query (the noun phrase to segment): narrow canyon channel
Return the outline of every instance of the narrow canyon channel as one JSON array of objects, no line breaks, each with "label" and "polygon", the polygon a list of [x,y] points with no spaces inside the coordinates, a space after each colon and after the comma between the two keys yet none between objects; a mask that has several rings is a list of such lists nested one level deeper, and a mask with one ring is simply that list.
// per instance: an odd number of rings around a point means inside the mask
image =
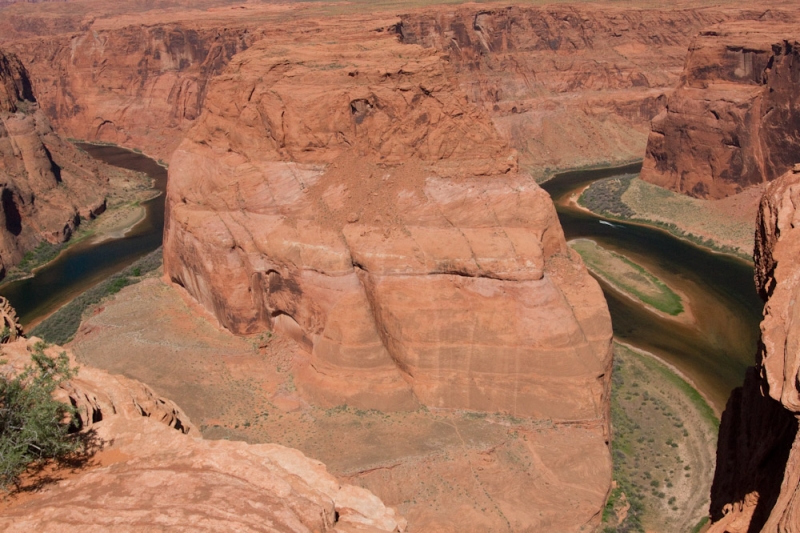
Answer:
[{"label": "narrow canyon channel", "polygon": [[618,168],[576,171],[559,174],[541,185],[553,199],[567,239],[586,238],[627,257],[645,268],[668,285],[686,296],[696,319],[694,324],[685,324],[653,313],[640,303],[626,297],[598,278],[609,304],[615,338],[656,355],[686,374],[721,412],[732,389],[742,384],[745,368],[754,362],[763,304],[756,292],[753,279],[753,266],[740,259],[713,252],[677,238],[664,231],[638,224],[612,221],[614,226],[600,223],[604,218],[584,211],[571,204],[570,199],[591,182],[612,176],[638,174],[641,163]]},{"label": "narrow canyon channel", "polygon": [[96,243],[89,239],[66,249],[55,259],[36,271],[34,276],[0,285],[0,295],[5,296],[16,310],[22,325],[26,327],[47,316],[76,296],[160,246],[163,238],[164,213],[167,170],[149,157],[120,147],[77,143],[77,146],[96,158],[112,165],[148,174],[155,181],[154,186],[162,194],[142,204],[146,211],[146,216],[123,237]]},{"label": "narrow canyon channel", "polygon": [[[721,412],[731,390],[742,383],[745,368],[753,363],[761,316],[762,304],[755,291],[752,266],[741,260],[711,252],[656,229],[640,225],[614,221],[614,226],[599,223],[604,219],[570,205],[569,199],[592,181],[612,176],[638,173],[640,164],[608,169],[575,171],[560,174],[541,185],[553,198],[567,239],[588,238],[633,260],[689,298],[696,320],[696,324],[685,324],[652,313],[642,305],[623,296],[600,280],[611,312],[615,338],[655,354],[686,373]],[[89,240],[69,248],[29,278],[1,285],[0,291],[17,310],[23,325],[31,324],[53,312],[79,294],[161,245],[164,221],[164,192],[166,188],[167,170],[145,155],[114,146],[79,144],[89,154],[109,164],[146,173],[155,180],[155,186],[162,194],[146,203],[146,217],[122,238],[93,243]]]}]

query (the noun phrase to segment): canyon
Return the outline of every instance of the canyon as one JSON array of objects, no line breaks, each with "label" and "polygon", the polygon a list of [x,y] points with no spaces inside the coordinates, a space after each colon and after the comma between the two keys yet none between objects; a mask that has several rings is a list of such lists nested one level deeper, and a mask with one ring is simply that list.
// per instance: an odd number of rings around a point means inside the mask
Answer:
[{"label": "canyon", "polygon": [[54,244],[68,240],[82,219],[92,218],[105,210],[108,180],[97,163],[54,132],[48,119],[39,107],[32,88],[32,82],[24,66],[15,55],[0,50],[0,175],[2,226],[0,230],[0,278],[4,276],[7,270],[20,262],[25,254],[44,240]]},{"label": "canyon", "polygon": [[[711,511],[714,531],[782,530],[797,524],[797,384],[791,315],[797,139],[795,59],[798,11],[789,3],[768,9],[688,4],[678,9],[584,5],[386,6],[364,9],[364,3],[280,4],[163,1],[151,8],[89,0],[46,4],[20,3],[0,8],[0,115],[7,131],[8,207],[0,257],[8,268],[41,239],[66,240],[80,220],[102,212],[107,189],[98,166],[63,140],[67,137],[129,146],[169,162],[163,276],[130,288],[86,318],[72,346],[85,369],[65,394],[86,411],[84,426],[115,445],[98,455],[99,464],[9,508],[1,520],[20,529],[51,527],[66,507],[74,530],[113,522],[124,509],[126,527],[195,524],[217,531],[234,515],[247,530],[392,531],[418,531],[581,531],[598,529],[612,484],[610,451],[611,321],[601,288],[567,244],[550,197],[536,183],[561,168],[625,163],[645,155],[642,179],[701,198],[721,198],[777,177],[762,203],[755,253],[759,289],[768,302],[759,361],[723,417]],[[248,413],[247,424],[268,412],[274,430],[324,432],[327,417],[343,422],[323,448],[311,438],[301,442],[329,467],[236,424],[196,391],[230,386],[206,374],[218,364],[247,376],[267,404],[260,413],[230,392],[225,401]],[[175,495],[168,523],[162,504],[134,488],[149,483]],[[2,351],[25,358],[32,341],[19,341]],[[113,367],[128,378],[111,376],[91,366]],[[191,411],[195,424],[163,392]],[[189,362],[158,373],[166,361]],[[212,503],[198,512],[197,497]],[[90,502],[105,493],[102,509]]]}]

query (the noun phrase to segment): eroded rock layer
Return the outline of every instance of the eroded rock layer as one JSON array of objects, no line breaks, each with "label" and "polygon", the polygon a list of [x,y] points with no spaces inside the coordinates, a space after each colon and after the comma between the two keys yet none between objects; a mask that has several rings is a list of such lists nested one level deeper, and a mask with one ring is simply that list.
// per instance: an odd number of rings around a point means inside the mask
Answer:
[{"label": "eroded rock layer", "polygon": [[493,127],[486,113],[473,105],[452,81],[442,56],[434,50],[399,43],[394,34],[361,32],[338,45],[301,42],[276,54],[266,41],[235,57],[226,72],[213,81],[206,100],[206,111],[172,158],[168,191],[168,219],[165,235],[165,273],[183,286],[233,332],[251,333],[271,328],[293,335],[309,352],[311,363],[305,382],[331,403],[406,410],[417,405],[497,411],[544,418],[606,422],[611,327],[601,290],[567,248],[551,200],[530,178],[518,174],[516,157]]},{"label": "eroded rock layer", "polygon": [[[537,173],[543,167],[553,168],[631,160],[640,157],[650,119],[663,109],[666,97],[678,81],[688,45],[701,28],[727,20],[763,18],[764,10],[702,8],[665,10],[587,6],[552,6],[475,6],[422,11],[402,16],[398,29],[404,42],[421,44],[447,52],[463,89],[470,99],[486,108],[499,129],[519,152],[523,166]],[[784,18],[793,15],[781,12],[777,16]]]},{"label": "eroded rock layer", "polygon": [[81,219],[92,217],[104,210],[107,181],[91,158],[54,133],[45,114],[39,109],[28,74],[16,56],[0,50],[0,278],[6,269],[17,264],[26,253],[44,239],[54,244],[68,239]]},{"label": "eroded rock layer", "polygon": [[680,86],[669,98],[666,109],[653,120],[641,177],[649,182],[697,197],[716,199],[735,194],[750,186],[772,180],[783,174],[800,160],[800,105],[797,98],[797,85],[800,78],[799,25],[773,21],[723,23],[702,31],[690,48]]},{"label": "eroded rock layer", "polygon": [[711,516],[716,522],[711,531],[719,533],[792,532],[800,531],[800,434],[797,427],[800,414],[800,318],[795,303],[800,295],[800,268],[797,263],[800,246],[800,212],[796,209],[800,199],[800,167],[798,172],[791,171],[771,183],[762,200],[757,227],[755,252],[757,288],[766,302],[763,321],[761,325],[762,336],[756,367],[747,376],[744,387],[734,392],[722,420],[719,442],[717,467],[712,494]]},{"label": "eroded rock layer", "polygon": [[307,3],[230,5],[226,0],[185,1],[164,0],[159,11],[145,13],[136,5],[95,0],[81,3],[7,6],[0,21],[0,42],[5,40],[23,59],[38,84],[42,106],[59,130],[75,138],[109,141],[140,149],[166,160],[199,115],[210,78],[220,72],[232,56],[264,38],[276,49],[312,35],[325,35],[329,42],[340,42],[350,32],[368,29],[399,33],[405,43],[429,46],[447,54],[460,86],[471,101],[484,107],[503,136],[518,150],[523,170],[542,176],[552,169],[638,159],[646,143],[650,119],[663,109],[665,97],[677,83],[691,39],[704,27],[729,20],[792,19],[795,10],[692,7],[681,9],[644,9],[589,5],[573,6],[435,6],[395,16],[405,6],[371,6],[366,10],[357,3],[314,7]]},{"label": "eroded rock layer", "polygon": [[[143,383],[83,366],[77,377],[61,385],[57,395],[78,407],[84,429],[91,430],[99,449],[88,465],[54,486],[49,484],[32,497],[7,504],[0,518],[0,527],[5,531],[82,531],[92,530],[137,531],[141,530],[310,532],[371,533],[405,531],[405,521],[367,490],[339,483],[320,462],[308,458],[296,450],[273,444],[249,445],[243,442],[207,441],[190,436],[196,433],[183,411],[171,401],[158,396]],[[30,362],[30,353],[38,339],[22,339],[1,348],[6,363],[2,374],[19,371]],[[46,352],[53,355],[61,348],[49,347]]]}]

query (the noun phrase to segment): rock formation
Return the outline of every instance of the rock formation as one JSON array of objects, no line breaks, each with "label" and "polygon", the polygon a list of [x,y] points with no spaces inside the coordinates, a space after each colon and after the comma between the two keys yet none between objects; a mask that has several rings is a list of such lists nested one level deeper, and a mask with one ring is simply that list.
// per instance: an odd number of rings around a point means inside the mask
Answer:
[{"label": "rock formation", "polygon": [[797,207],[800,197],[800,166],[796,171],[790,171],[770,184],[762,200],[757,227],[755,252],[757,288],[766,302],[763,321],[761,325],[762,336],[756,366],[748,374],[743,387],[734,391],[723,417],[720,432],[717,467],[712,493],[711,517],[716,523],[710,531],[717,533],[794,532],[800,527],[800,434],[797,427],[800,414],[800,353],[798,346],[800,325],[794,303],[800,294],[797,258],[800,247],[799,213]]},{"label": "rock formation", "polygon": [[81,219],[92,217],[105,210],[105,192],[107,180],[99,173],[97,164],[53,132],[45,115],[39,108],[34,95],[30,78],[17,57],[0,50],[0,214],[0,278],[6,269],[18,263],[26,252],[45,239],[54,244],[68,239]]},{"label": "rock formation", "polygon": [[[34,496],[9,503],[0,517],[0,527],[5,531],[81,531],[110,528],[121,531],[168,529],[205,531],[380,532],[402,532],[406,522],[367,490],[337,482],[320,462],[309,459],[298,451],[273,444],[251,445],[242,442],[206,441],[190,436],[196,433],[186,415],[173,402],[156,396],[148,387],[136,381],[83,366],[77,377],[62,385],[57,393],[78,407],[84,429],[91,429],[103,446],[90,462],[54,486],[46,486]],[[30,351],[38,339],[22,339],[1,348],[6,363],[3,372],[18,371],[30,361]],[[46,351],[52,354],[61,348],[51,347]]]},{"label": "rock formation", "polygon": [[551,5],[539,7],[526,6],[490,7],[465,6],[446,10],[429,9],[402,16],[397,29],[404,42],[433,47],[448,54],[460,84],[470,100],[484,107],[502,133],[519,152],[522,167],[538,173],[544,167],[554,168],[633,160],[640,157],[650,119],[663,109],[666,97],[679,79],[687,45],[700,29],[715,23],[738,18],[754,19],[763,15],[763,11],[704,9],[649,9]]},{"label": "rock formation", "polygon": [[0,40],[20,55],[36,81],[42,107],[59,130],[75,138],[109,141],[140,149],[166,160],[200,113],[210,79],[222,70],[232,56],[264,38],[276,49],[314,34],[334,43],[349,32],[366,28],[399,33],[403,42],[434,48],[447,54],[457,82],[471,101],[485,108],[502,135],[519,151],[522,169],[541,175],[548,169],[633,160],[640,156],[647,139],[650,119],[660,111],[679,78],[688,45],[700,29],[723,21],[772,17],[791,21],[795,11],[709,7],[677,9],[646,9],[593,6],[434,7],[412,11],[398,17],[391,12],[364,13],[363,5],[342,5],[334,11],[344,16],[328,17],[304,4],[266,5],[251,3],[223,8],[230,2],[165,0],[155,16],[124,3],[95,0],[87,3],[34,5],[18,4],[0,19]]},{"label": "rock formation", "polygon": [[659,185],[700,198],[719,199],[737,193],[750,186],[777,178],[800,159],[800,105],[797,98],[797,86],[800,67],[798,44],[800,25],[773,21],[725,23],[702,31],[691,46],[679,88],[669,97],[667,108],[653,120],[641,178]]},{"label": "rock formation", "polygon": [[247,334],[272,328],[294,336],[312,358],[306,384],[333,402],[372,408],[411,409],[419,402],[429,406],[485,410],[560,420],[606,421],[611,329],[608,313],[599,287],[567,247],[550,198],[529,178],[516,173],[516,159],[482,110],[471,105],[450,79],[445,62],[438,52],[400,43],[393,34],[354,33],[340,45],[303,42],[277,56],[263,41],[235,57],[224,74],[213,81],[206,100],[206,110],[172,158],[168,190],[168,219],[165,231],[165,273],[193,295],[231,331]]}]

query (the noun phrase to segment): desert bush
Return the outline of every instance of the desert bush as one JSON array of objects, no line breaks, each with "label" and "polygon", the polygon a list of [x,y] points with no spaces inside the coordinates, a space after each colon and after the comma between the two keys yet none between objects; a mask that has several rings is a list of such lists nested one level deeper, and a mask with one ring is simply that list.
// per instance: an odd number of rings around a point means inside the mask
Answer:
[{"label": "desert bush", "polygon": [[74,376],[77,370],[69,368],[69,359],[64,351],[54,358],[43,353],[46,345],[40,342],[35,345],[31,364],[14,377],[0,375],[0,486],[4,488],[11,484],[18,484],[20,475],[32,466],[52,460],[64,460],[82,447],[82,442],[69,431],[78,420],[76,408],[54,400],[51,395],[62,382]]}]

